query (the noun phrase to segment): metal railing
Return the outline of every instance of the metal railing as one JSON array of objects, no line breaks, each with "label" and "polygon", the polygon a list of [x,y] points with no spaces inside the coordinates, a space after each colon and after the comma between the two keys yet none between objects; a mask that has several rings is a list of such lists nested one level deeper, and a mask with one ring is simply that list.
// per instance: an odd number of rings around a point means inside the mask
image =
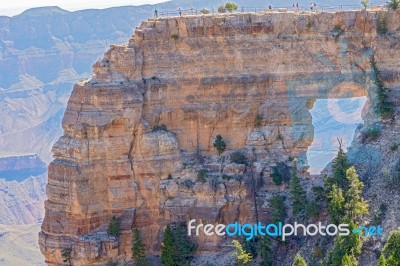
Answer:
[{"label": "metal railing", "polygon": [[[192,8],[188,9],[168,10],[164,10],[160,12],[155,13],[154,16],[160,18],[165,17],[188,16],[194,16],[212,14],[212,15],[219,14],[224,15],[222,14],[253,13],[280,12],[297,12],[302,13],[306,12],[310,13],[325,12],[352,11],[363,10],[363,7],[360,5],[348,5],[320,6],[316,5],[308,6],[303,6],[295,7],[288,5],[289,6],[269,7],[245,7],[243,6],[234,11],[219,12],[218,9],[204,9],[200,10]],[[370,3],[368,8],[375,7],[379,7],[383,8],[386,6],[385,2],[379,2],[375,3]]]}]

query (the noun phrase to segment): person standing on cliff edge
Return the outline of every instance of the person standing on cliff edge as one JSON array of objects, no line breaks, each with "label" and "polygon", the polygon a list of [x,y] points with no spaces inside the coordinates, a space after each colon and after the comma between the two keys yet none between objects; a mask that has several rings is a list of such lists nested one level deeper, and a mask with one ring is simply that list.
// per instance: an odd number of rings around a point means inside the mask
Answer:
[{"label": "person standing on cliff edge", "polygon": [[180,16],[182,16],[182,13],[181,8],[178,8],[179,17]]},{"label": "person standing on cliff edge", "polygon": [[154,17],[157,18],[158,18],[158,11],[156,8],[154,12]]}]

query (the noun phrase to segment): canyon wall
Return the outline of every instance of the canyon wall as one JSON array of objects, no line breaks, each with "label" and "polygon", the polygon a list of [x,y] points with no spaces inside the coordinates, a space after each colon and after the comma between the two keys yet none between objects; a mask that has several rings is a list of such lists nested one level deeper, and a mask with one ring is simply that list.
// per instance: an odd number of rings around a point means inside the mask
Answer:
[{"label": "canyon wall", "polygon": [[[394,88],[399,85],[400,56],[398,46],[400,12],[348,12],[310,14],[278,13],[193,16],[153,19],[143,22],[127,45],[113,45],[93,67],[94,78],[75,85],[62,122],[64,134],[53,147],[54,161],[50,164],[47,190],[46,213],[39,236],[40,247],[49,265],[62,265],[61,250],[70,247],[73,266],[105,263],[111,259],[130,261],[131,228],[139,227],[150,254],[158,254],[165,225],[196,219],[206,223],[254,222],[261,219],[268,220],[271,213],[267,201],[273,191],[285,190],[272,184],[270,177],[271,167],[292,157],[299,157],[300,166],[306,166],[305,154],[313,139],[313,127],[309,111],[316,99],[368,96],[369,100],[364,109],[364,118],[367,124],[376,121],[373,109],[375,98],[370,59],[374,55],[387,86]],[[199,253],[222,252],[228,248],[228,239],[199,236],[193,239],[197,244]],[[119,239],[107,235],[106,230],[112,216],[120,217],[123,233]],[[213,145],[215,138],[219,133],[227,143],[227,150],[219,157]],[[389,33],[378,35],[377,26],[382,18],[386,19]],[[234,156],[239,151],[246,155],[248,164],[235,161]],[[203,169],[206,173],[206,182],[199,181],[198,174]]]}]

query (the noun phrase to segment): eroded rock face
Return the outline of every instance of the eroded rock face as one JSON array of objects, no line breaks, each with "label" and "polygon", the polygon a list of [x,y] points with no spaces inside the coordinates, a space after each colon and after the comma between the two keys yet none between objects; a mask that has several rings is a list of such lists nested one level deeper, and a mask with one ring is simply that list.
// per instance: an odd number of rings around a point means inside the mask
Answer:
[{"label": "eroded rock face", "polygon": [[[53,148],[55,160],[50,164],[45,217],[40,235],[40,246],[48,264],[62,264],[61,252],[62,248],[72,248],[73,265],[85,265],[107,261],[111,258],[129,262],[131,228],[139,227],[151,254],[159,253],[163,229],[167,224],[195,219],[209,223],[252,222],[262,219],[267,220],[270,212],[263,196],[271,183],[269,176],[270,167],[292,156],[305,157],[305,153],[313,138],[313,128],[308,110],[316,98],[332,98],[368,95],[372,106],[374,101],[369,60],[373,53],[391,85],[396,87],[400,63],[396,39],[400,13],[343,12],[299,15],[274,13],[260,15],[250,14],[169,18],[143,22],[127,45],[114,45],[93,68],[95,76],[92,80],[75,85],[63,121],[64,134]],[[200,236],[194,239],[198,245],[198,252],[220,252],[226,245],[226,239]],[[122,235],[119,241],[104,234],[113,215],[120,217],[124,226]],[[381,16],[387,17],[389,29],[393,34],[384,38],[376,34],[376,21]],[[213,147],[216,134],[221,134],[227,143],[226,155],[219,157]],[[249,160],[247,166],[230,161],[229,153],[241,149]],[[197,177],[202,168],[206,174],[205,183]],[[366,109],[365,119],[377,119]],[[335,25],[341,25],[342,31],[334,31]],[[260,124],[254,123],[258,114],[261,119]],[[155,126],[166,125],[167,131]]]}]

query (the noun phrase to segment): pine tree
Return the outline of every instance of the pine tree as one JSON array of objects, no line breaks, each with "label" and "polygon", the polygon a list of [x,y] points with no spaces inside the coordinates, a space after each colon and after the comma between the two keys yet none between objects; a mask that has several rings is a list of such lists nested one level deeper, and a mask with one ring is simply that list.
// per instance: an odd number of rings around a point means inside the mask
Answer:
[{"label": "pine tree", "polygon": [[145,266],[149,265],[149,264],[146,258],[145,251],[145,244],[141,236],[138,228],[133,229],[132,245],[131,249],[132,253],[132,258],[135,263],[136,266]]},{"label": "pine tree", "polygon": [[344,217],[344,212],[345,200],[343,194],[342,189],[337,187],[335,183],[328,194],[328,209],[331,220],[335,223],[339,223]]},{"label": "pine tree", "polygon": [[167,226],[165,230],[161,250],[161,260],[163,265],[168,266],[182,266],[189,265],[192,258],[195,247],[188,237],[184,228],[179,225],[173,228]]},{"label": "pine tree", "polygon": [[271,241],[269,237],[265,236],[266,237],[261,238],[258,251],[260,258],[260,266],[272,266],[274,261],[274,252],[273,250]]},{"label": "pine tree", "polygon": [[177,251],[175,247],[174,239],[172,230],[170,226],[167,226],[164,232],[162,245],[161,248],[161,260],[163,265],[168,266],[178,266],[179,264],[179,259]]},{"label": "pine tree", "polygon": [[115,216],[113,216],[108,227],[107,232],[110,235],[114,236],[119,237],[121,233],[120,223],[120,219]]},{"label": "pine tree", "polygon": [[305,214],[305,207],[307,204],[306,192],[305,192],[300,183],[300,181],[297,174],[297,169],[296,162],[295,160],[292,172],[291,185],[291,193],[292,207],[293,215],[297,217],[299,217]]},{"label": "pine tree", "polygon": [[396,231],[392,231],[382,251],[382,254],[387,258],[387,265],[400,265],[400,230],[394,230]]},{"label": "pine tree", "polygon": [[[333,247],[328,253],[326,259],[326,264],[333,266],[341,266],[342,260],[345,255],[353,255],[355,258],[361,254],[362,242],[360,236],[357,234],[351,234],[346,236],[339,236],[335,239]],[[349,230],[351,231],[355,228],[355,224],[353,222],[349,222]]]},{"label": "pine tree", "polygon": [[292,264],[292,266],[308,266],[307,262],[304,259],[300,254],[301,253],[297,253]]},{"label": "pine tree", "polygon": [[347,255],[344,255],[342,259],[341,264],[340,266],[357,266],[358,264],[357,260],[356,259],[353,255],[345,254]]},{"label": "pine tree", "polygon": [[279,195],[274,195],[269,199],[269,203],[272,210],[271,219],[270,223],[278,225],[277,224],[280,222],[283,222],[285,218],[286,212],[285,204],[284,203],[286,199],[285,196]]},{"label": "pine tree", "polygon": [[[190,260],[192,259],[194,250],[195,250],[195,246],[190,240],[187,235],[187,233],[184,227],[180,225],[179,225],[175,227],[174,232],[173,230],[174,236],[175,246],[178,253],[179,259],[181,262],[185,262],[189,265]],[[179,264],[183,266],[183,263]]]},{"label": "pine tree", "polygon": [[346,172],[347,178],[349,182],[349,188],[346,192],[346,201],[345,208],[347,217],[353,221],[359,218],[364,214],[368,213],[368,204],[366,200],[361,196],[364,185],[359,179],[356,171],[354,167],[350,167]]},{"label": "pine tree", "polygon": [[338,153],[333,162],[332,168],[334,177],[333,178],[334,182],[341,188],[344,189],[347,187],[348,183],[346,176],[346,172],[347,170],[350,166],[347,156],[343,150],[341,146],[342,146],[340,139],[339,142],[339,149]]},{"label": "pine tree", "polygon": [[388,266],[387,263],[387,262],[385,257],[382,253],[381,256],[380,256],[378,261],[377,266]]},{"label": "pine tree", "polygon": [[252,258],[251,254],[246,252],[243,248],[241,244],[237,240],[233,240],[232,243],[235,248],[234,257],[235,255],[236,261],[238,266],[246,266],[251,264]]},{"label": "pine tree", "polygon": [[226,148],[226,144],[221,135],[218,134],[216,137],[214,144],[213,144],[216,149],[217,149],[219,156],[224,152]]}]

